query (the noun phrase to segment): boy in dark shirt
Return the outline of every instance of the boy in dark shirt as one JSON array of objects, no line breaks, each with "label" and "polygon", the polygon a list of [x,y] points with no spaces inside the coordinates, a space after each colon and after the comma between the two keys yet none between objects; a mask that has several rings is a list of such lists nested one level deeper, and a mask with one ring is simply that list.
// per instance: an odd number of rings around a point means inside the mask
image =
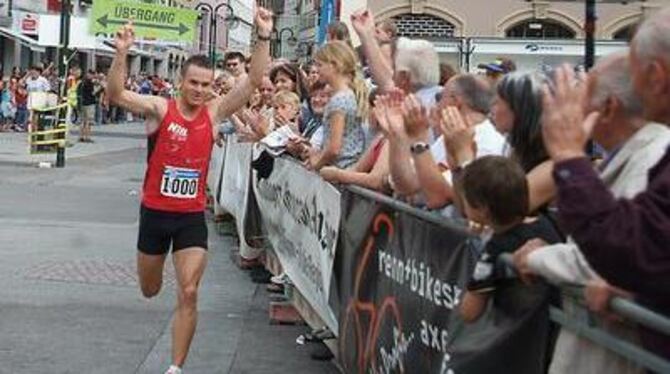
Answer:
[{"label": "boy in dark shirt", "polygon": [[489,156],[478,159],[465,168],[459,184],[466,214],[469,219],[490,227],[494,233],[482,252],[467,287],[460,309],[461,316],[468,323],[476,321],[485,311],[489,299],[493,296],[495,306],[513,316],[520,312],[523,307],[512,300],[505,300],[509,290],[515,294],[515,288],[524,287],[517,278],[509,276],[504,265],[498,265],[497,258],[504,253],[513,253],[530,239],[539,238],[550,244],[561,242],[561,238],[549,219],[543,216],[531,219],[526,219],[529,202],[529,195],[526,175],[518,164],[507,158],[496,156]]}]

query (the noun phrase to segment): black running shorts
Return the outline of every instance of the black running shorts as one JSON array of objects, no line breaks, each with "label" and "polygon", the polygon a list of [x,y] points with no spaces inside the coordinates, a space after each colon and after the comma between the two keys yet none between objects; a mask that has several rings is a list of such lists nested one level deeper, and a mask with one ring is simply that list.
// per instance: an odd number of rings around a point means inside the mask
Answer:
[{"label": "black running shorts", "polygon": [[142,206],[140,210],[140,222],[137,248],[141,252],[150,255],[163,255],[168,253],[172,244],[172,252],[191,247],[199,247],[204,249],[208,249],[208,232],[204,212],[187,213],[165,212],[152,209]]}]

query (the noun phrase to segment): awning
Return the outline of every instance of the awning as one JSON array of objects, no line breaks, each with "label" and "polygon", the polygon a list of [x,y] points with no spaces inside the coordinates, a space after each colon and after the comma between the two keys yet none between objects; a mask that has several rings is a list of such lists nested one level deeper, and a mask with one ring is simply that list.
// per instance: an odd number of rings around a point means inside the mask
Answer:
[{"label": "awning", "polygon": [[[575,39],[571,40],[560,40],[500,39],[473,38],[471,43],[474,48],[474,54],[500,55],[525,55],[548,56],[582,56],[584,53],[584,40]],[[596,43],[596,56],[603,56],[615,52],[627,49],[628,47],[627,43],[618,41],[606,41],[598,40]]]},{"label": "awning", "polygon": [[31,38],[11,29],[0,27],[0,34],[11,39],[17,40],[23,45],[29,48],[33,51],[38,52],[45,52],[45,48],[43,46],[39,45],[38,40]]},{"label": "awning", "polygon": [[114,49],[107,46],[101,43],[99,43],[99,45],[94,49],[94,53],[97,55],[112,57],[114,57],[116,53]]},{"label": "awning", "polygon": [[137,55],[143,57],[154,57],[154,54],[150,52],[142,50],[138,48],[132,47],[131,49],[130,47],[129,53],[133,55]]}]

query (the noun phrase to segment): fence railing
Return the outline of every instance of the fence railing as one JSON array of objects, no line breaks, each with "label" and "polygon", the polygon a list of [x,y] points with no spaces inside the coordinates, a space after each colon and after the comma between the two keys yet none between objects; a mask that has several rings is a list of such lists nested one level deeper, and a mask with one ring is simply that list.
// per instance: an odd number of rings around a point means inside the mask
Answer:
[{"label": "fence railing", "polygon": [[[596,344],[602,346],[643,367],[658,373],[670,373],[670,361],[646,350],[638,344],[620,338],[597,326],[595,316],[590,312],[584,314],[589,318],[577,319],[573,316],[569,315],[559,308],[552,306],[550,310],[550,319],[554,322],[582,337],[590,340]],[[614,297],[609,301],[609,306],[612,312],[637,325],[670,336],[670,318],[648,309],[632,300],[620,297]],[[357,186],[346,186],[347,189],[359,195],[386,205],[398,211],[413,215],[423,220],[448,228],[453,228],[463,229],[465,223],[447,219],[437,214],[417,208],[388,196]],[[579,300],[584,300],[584,288],[572,285],[559,285],[553,284],[558,287],[563,295]],[[511,254],[504,254],[500,259],[507,267],[514,271]]]}]

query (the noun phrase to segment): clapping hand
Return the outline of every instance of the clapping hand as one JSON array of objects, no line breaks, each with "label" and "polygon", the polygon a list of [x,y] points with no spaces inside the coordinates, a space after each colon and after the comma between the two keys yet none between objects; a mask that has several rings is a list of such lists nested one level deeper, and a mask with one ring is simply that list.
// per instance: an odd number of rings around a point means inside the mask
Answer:
[{"label": "clapping hand", "polygon": [[474,140],[474,127],[468,125],[457,108],[449,106],[442,110],[440,126],[444,137],[445,144],[450,156],[457,165],[460,165],[475,158],[475,152],[476,146]]},{"label": "clapping hand", "polygon": [[599,118],[599,112],[593,112],[585,116],[583,105],[587,98],[586,84],[580,82],[576,78],[574,70],[569,65],[565,65],[556,70],[555,85],[553,92],[547,84],[543,89],[543,109],[542,126],[544,142],[547,151],[554,161],[561,161],[573,158],[585,157],[585,147],[591,135],[592,130]]},{"label": "clapping hand", "polygon": [[429,127],[428,111],[426,109],[419,101],[415,95],[411,94],[404,99],[402,109],[406,132],[411,139],[419,139],[423,140],[428,137]]},{"label": "clapping hand", "polygon": [[384,128],[385,125],[386,127],[384,131],[390,139],[401,140],[401,141],[409,139],[405,128],[402,108],[404,99],[404,94],[402,90],[394,89],[387,94],[381,96],[381,104],[383,111],[384,120],[380,123],[380,127]]}]

